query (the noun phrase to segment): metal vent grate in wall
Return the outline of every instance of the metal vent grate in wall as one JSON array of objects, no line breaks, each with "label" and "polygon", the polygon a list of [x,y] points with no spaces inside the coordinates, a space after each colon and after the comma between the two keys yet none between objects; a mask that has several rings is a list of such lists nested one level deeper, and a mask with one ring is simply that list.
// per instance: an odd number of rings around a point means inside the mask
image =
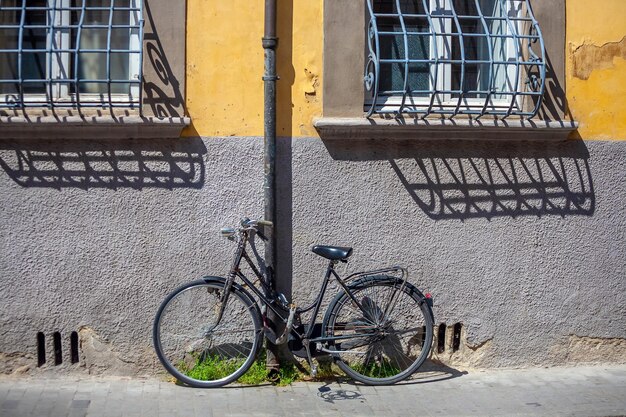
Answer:
[{"label": "metal vent grate in wall", "polygon": [[[63,350],[62,335],[60,331],[55,331],[52,335],[52,343],[54,358],[54,365],[57,366],[63,364]],[[37,366],[40,367],[46,364],[47,361],[46,356],[46,343],[45,334],[42,332],[38,332],[36,337],[37,343]],[[69,355],[70,363],[73,364],[79,363],[80,359],[79,354],[79,337],[77,331],[72,331],[70,335],[70,348]]]},{"label": "metal vent grate in wall", "polygon": [[[451,349],[453,353],[459,351],[461,345],[462,323],[457,322],[449,329],[446,323],[441,323],[435,327],[436,333],[436,346],[437,353],[444,353],[447,347]],[[448,329],[452,331],[452,334],[448,333]],[[452,340],[447,340],[450,338]]]},{"label": "metal vent grate in wall", "polygon": [[0,0],[0,108],[49,107],[138,107],[141,102],[143,22],[143,6],[141,0]]},{"label": "metal vent grate in wall", "polygon": [[544,43],[540,29],[528,0],[367,0],[369,23],[367,34],[369,55],[365,70],[365,87],[370,96],[366,98],[367,117],[377,113],[456,116],[462,114],[478,117],[489,115],[504,117],[515,116],[530,118],[537,113],[543,96],[546,74]]}]

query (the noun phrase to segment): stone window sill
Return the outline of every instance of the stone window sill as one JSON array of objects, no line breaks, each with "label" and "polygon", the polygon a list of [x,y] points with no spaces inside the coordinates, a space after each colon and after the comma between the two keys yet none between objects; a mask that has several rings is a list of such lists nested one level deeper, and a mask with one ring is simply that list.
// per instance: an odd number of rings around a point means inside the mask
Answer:
[{"label": "stone window sill", "polygon": [[478,119],[461,118],[457,119],[441,118],[434,119],[408,118],[359,118],[323,117],[315,120],[314,125],[323,140],[379,139],[391,140],[395,139],[406,140],[468,140],[472,141],[485,140],[505,141],[509,140],[518,141],[557,141],[566,140],[571,132],[575,131],[579,125],[574,121],[548,121],[513,119],[490,119],[486,118]]},{"label": "stone window sill", "polygon": [[1,116],[0,121],[0,137],[8,139],[119,139],[142,138],[178,138],[183,128],[190,124],[190,117],[165,118],[134,116],[107,117],[101,116],[35,116],[31,117],[25,116]]}]

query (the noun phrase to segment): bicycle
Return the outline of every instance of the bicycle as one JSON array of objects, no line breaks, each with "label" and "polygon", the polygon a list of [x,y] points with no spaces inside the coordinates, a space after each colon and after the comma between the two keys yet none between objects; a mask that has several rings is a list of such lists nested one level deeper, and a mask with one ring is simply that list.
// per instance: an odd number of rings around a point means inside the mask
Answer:
[{"label": "bicycle", "polygon": [[[329,260],[325,276],[315,300],[311,305],[301,308],[289,303],[284,295],[273,290],[261,272],[263,263],[254,243],[255,236],[268,240],[263,233],[265,227],[272,227],[271,222],[243,219],[240,228],[222,228],[222,235],[237,242],[233,263],[227,278],[209,276],[180,286],[167,296],[158,309],[153,326],[153,341],[157,356],[167,371],[181,382],[193,387],[219,387],[237,380],[251,367],[262,345],[263,334],[278,345],[286,343],[293,354],[307,360],[313,376],[318,372],[313,358],[329,354],[345,374],[364,384],[377,385],[394,384],[407,378],[419,368],[428,356],[432,344],[434,319],[430,294],[425,295],[407,281],[407,270],[398,266],[356,273],[341,279],[334,267],[340,262],[347,262],[353,248],[330,246],[314,246],[311,251]],[[341,291],[332,299],[320,324],[317,319],[327,288],[334,276]],[[270,328],[262,309],[272,311],[279,322],[286,326],[279,336]],[[257,278],[253,283],[239,268],[243,259]],[[302,321],[302,313],[312,313],[307,324]],[[246,249],[250,246],[259,266],[255,264]]]}]

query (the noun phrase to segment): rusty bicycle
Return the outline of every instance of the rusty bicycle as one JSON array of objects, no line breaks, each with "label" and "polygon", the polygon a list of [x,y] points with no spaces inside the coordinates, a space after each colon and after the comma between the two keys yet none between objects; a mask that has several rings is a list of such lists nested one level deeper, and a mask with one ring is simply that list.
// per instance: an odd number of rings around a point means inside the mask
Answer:
[{"label": "rusty bicycle", "polygon": [[[365,384],[378,385],[394,384],[407,378],[420,367],[430,352],[433,336],[432,298],[407,281],[407,270],[398,266],[356,273],[341,278],[334,267],[340,262],[347,262],[353,248],[317,245],[312,248],[313,252],[329,261],[315,301],[310,306],[298,307],[272,288],[263,272],[262,259],[252,243],[257,236],[266,240],[263,230],[273,225],[268,221],[243,219],[239,228],[222,228],[222,235],[237,243],[232,266],[227,277],[209,276],[180,286],[166,297],[157,311],[153,326],[153,342],[158,358],[169,373],[187,385],[206,388],[223,386],[237,380],[251,367],[261,348],[264,335],[277,344],[286,343],[293,354],[306,359],[314,376],[317,372],[316,357],[329,354],[346,375]],[[334,277],[340,290],[329,303],[322,320],[318,320],[326,290]],[[284,331],[277,332],[268,325],[266,314],[270,309],[284,326]],[[242,272],[243,260],[255,276],[252,280]],[[308,321],[302,318],[309,313]]]}]

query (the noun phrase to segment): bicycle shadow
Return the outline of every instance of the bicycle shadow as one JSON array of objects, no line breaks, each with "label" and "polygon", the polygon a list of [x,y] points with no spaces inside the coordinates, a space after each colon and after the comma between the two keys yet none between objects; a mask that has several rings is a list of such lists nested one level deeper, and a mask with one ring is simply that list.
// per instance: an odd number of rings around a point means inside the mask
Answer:
[{"label": "bicycle shadow", "polygon": [[436,363],[430,360],[427,360],[418,371],[413,374],[409,379],[399,383],[398,385],[408,385],[429,383],[440,382],[457,378],[468,375],[468,371],[461,371],[457,369],[441,363]]},{"label": "bicycle shadow", "polygon": [[[393,386],[435,383],[449,380],[461,377],[468,374],[468,372],[459,370],[443,364],[437,363],[427,360],[419,369],[408,378],[406,380],[393,384]],[[336,379],[337,382],[343,385],[364,386],[370,386],[347,377],[341,376]]]},{"label": "bicycle shadow", "polygon": [[332,389],[330,386],[332,382],[327,382],[322,386],[318,388],[317,396],[326,402],[333,404],[337,401],[356,400],[363,399],[363,395],[356,391],[347,390],[343,389]]},{"label": "bicycle shadow", "polygon": [[[344,376],[342,376],[335,379],[326,381],[317,390],[317,396],[325,402],[332,404],[344,401],[352,401],[356,400],[361,401],[366,400],[365,396],[358,391],[358,386],[368,387],[369,385],[364,384]],[[394,384],[394,386],[411,385],[440,382],[460,377],[469,373],[466,371],[460,371],[445,365],[437,364],[427,361],[422,367],[407,380]],[[354,390],[341,387],[336,389],[332,386],[337,384],[343,386],[347,385],[355,388]]]}]

